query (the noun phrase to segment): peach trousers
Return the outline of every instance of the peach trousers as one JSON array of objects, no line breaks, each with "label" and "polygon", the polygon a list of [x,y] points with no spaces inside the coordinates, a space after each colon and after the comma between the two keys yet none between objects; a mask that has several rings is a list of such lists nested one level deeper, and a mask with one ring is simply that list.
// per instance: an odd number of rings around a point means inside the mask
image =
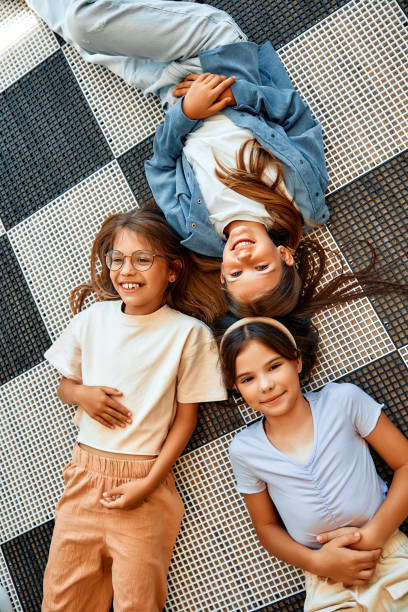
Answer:
[{"label": "peach trousers", "polygon": [[167,575],[171,557],[184,509],[183,503],[175,487],[173,475],[169,473],[164,481],[142,505],[132,510],[108,509],[101,505],[99,501],[104,491],[134,479],[146,477],[156,460],[127,460],[107,458],[92,454],[75,445],[72,460],[64,469],[65,490],[57,506],[55,526],[44,581],[43,612],[109,612],[113,594],[114,612],[161,612],[167,596]]}]

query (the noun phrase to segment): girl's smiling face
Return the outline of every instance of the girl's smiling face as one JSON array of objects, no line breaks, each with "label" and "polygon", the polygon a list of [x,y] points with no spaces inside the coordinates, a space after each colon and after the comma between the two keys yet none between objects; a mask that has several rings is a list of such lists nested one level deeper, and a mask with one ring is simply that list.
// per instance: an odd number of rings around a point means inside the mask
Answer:
[{"label": "girl's smiling face", "polygon": [[258,340],[250,340],[237,356],[235,364],[235,384],[244,399],[252,408],[261,412],[268,418],[284,417],[290,415],[299,401],[304,401],[300,386],[299,377],[302,367],[301,359],[288,360]]},{"label": "girl's smiling face", "polygon": [[[175,270],[170,268],[167,260],[163,257],[155,257],[152,267],[148,270],[142,272],[135,269],[132,264],[129,257],[126,257],[121,269],[116,271],[110,270],[110,276],[113,286],[125,305],[125,313],[132,315],[143,315],[152,313],[163,305],[165,293],[169,283],[175,281],[177,277]],[[112,248],[121,252],[126,256],[130,256],[134,251],[141,250],[153,252],[157,252],[143,236],[127,228],[123,228],[116,235],[113,242]]]},{"label": "girl's smiling face", "polygon": [[224,248],[221,276],[221,282],[227,285],[229,293],[244,303],[250,302],[264,293],[275,288],[280,281],[282,274],[282,260],[289,266],[294,264],[294,258],[285,247],[275,245],[269,236],[264,225],[258,222],[246,221],[234,221],[228,225],[228,238]]}]

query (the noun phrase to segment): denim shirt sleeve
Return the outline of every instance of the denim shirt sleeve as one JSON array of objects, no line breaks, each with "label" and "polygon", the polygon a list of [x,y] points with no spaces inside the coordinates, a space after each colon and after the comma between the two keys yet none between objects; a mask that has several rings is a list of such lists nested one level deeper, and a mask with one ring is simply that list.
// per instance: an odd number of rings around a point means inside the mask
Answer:
[{"label": "denim shirt sleeve", "polygon": [[153,145],[154,153],[152,158],[145,163],[146,176],[154,198],[156,202],[163,212],[169,225],[182,237],[181,243],[187,248],[200,254],[215,257],[222,257],[223,247],[223,242],[217,235],[209,219],[203,196],[193,171],[183,153],[184,141],[186,135],[201,125],[201,120],[192,120],[186,117],[182,110],[182,99],[170,107],[165,117],[165,122],[157,127]]}]

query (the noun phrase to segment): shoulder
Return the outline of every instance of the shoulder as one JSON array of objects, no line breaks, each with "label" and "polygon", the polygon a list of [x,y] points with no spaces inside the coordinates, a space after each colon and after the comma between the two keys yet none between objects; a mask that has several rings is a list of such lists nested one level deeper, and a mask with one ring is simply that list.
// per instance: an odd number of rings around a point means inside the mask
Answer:
[{"label": "shoulder", "polygon": [[179,329],[184,331],[191,339],[211,341],[213,340],[212,332],[208,326],[200,320],[169,307],[165,308],[164,316],[175,325]]},{"label": "shoulder", "polygon": [[318,391],[306,393],[305,396],[308,400],[316,400],[325,402],[330,401],[336,401],[336,402],[349,399],[359,395],[361,393],[361,389],[352,383],[338,383],[332,382],[327,384]]},{"label": "shoulder", "polygon": [[235,435],[229,446],[229,451],[230,457],[243,459],[246,456],[248,448],[255,444],[259,448],[259,443],[262,437],[263,426],[261,418],[260,420],[250,425]]}]

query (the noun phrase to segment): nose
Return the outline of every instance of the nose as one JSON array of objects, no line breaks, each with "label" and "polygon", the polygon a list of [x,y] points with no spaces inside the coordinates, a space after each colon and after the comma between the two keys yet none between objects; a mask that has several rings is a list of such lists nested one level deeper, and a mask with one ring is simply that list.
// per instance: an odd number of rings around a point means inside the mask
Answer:
[{"label": "nose", "polygon": [[250,261],[252,257],[252,253],[250,249],[241,249],[237,251],[236,250],[235,256],[237,260],[238,261],[242,263],[242,262],[246,262]]},{"label": "nose", "polygon": [[133,266],[131,262],[131,256],[124,256],[124,261],[122,267],[120,271],[122,275],[126,275],[131,274],[134,270]]},{"label": "nose", "polygon": [[265,393],[271,390],[274,386],[273,378],[269,375],[267,373],[263,373],[259,378],[259,388],[262,393]]}]

